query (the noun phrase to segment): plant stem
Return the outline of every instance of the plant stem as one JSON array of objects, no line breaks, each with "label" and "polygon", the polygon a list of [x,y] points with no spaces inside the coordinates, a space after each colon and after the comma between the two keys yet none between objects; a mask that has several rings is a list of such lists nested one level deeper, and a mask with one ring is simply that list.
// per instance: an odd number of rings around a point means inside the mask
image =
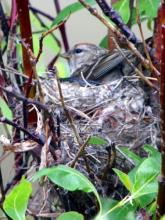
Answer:
[{"label": "plant stem", "polygon": [[[29,4],[29,1],[27,0],[21,1],[23,0],[16,0],[17,5],[17,9],[20,25],[21,38],[22,38],[24,42],[28,45],[28,46],[33,52],[32,38],[32,34],[30,20],[28,4]],[[26,48],[22,47],[23,55],[23,62],[25,74],[31,77],[33,73],[32,67],[30,62],[30,58],[27,52]]]},{"label": "plant stem", "polygon": [[[68,51],[69,49],[69,45],[67,36],[66,31],[65,24],[63,24],[63,25],[59,27],[59,28],[63,42],[64,47],[65,51]],[[55,8],[57,13],[60,13],[61,10],[59,1],[58,0],[54,0],[54,2]]]},{"label": "plant stem", "polygon": [[161,104],[160,116],[161,122],[160,120],[161,132],[161,173],[158,181],[159,185],[157,201],[157,213],[156,211],[157,216],[157,220],[161,218],[164,214],[165,216],[165,178],[165,25],[162,25],[162,42],[161,46],[162,50],[161,69],[160,86],[160,106]]}]

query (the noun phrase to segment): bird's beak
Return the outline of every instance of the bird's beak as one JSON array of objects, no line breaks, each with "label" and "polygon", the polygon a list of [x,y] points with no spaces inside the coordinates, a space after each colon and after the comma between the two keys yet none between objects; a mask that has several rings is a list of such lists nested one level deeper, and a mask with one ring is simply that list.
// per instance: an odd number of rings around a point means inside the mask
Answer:
[{"label": "bird's beak", "polygon": [[64,58],[68,60],[70,59],[70,57],[68,53],[62,53],[64,54],[60,54],[60,57]]}]

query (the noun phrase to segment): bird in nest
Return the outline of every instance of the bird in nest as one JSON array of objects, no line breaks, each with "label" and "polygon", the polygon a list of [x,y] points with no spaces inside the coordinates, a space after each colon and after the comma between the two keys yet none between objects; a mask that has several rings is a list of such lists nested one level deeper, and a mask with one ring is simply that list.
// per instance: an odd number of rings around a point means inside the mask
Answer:
[{"label": "bird in nest", "polygon": [[128,76],[133,74],[134,70],[127,61],[127,59],[136,66],[140,63],[138,59],[130,50],[126,49],[122,49],[121,48],[122,52],[116,49],[110,51],[104,48],[102,48],[93,44],[87,43],[81,43],[75,45],[72,49],[65,53],[60,56],[68,60],[69,67],[70,71],[70,77],[66,79],[72,81],[77,81],[81,82],[86,81],[92,83],[101,83],[109,82],[122,77],[123,76]]}]

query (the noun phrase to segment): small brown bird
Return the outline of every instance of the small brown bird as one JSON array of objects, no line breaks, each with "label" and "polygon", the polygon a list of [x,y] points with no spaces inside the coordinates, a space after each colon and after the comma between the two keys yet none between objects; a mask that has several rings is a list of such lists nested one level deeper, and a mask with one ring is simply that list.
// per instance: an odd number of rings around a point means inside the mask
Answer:
[{"label": "small brown bird", "polygon": [[124,53],[125,57],[121,54],[121,52],[116,49],[112,50],[111,52],[106,49],[97,46],[93,44],[86,43],[82,43],[80,44],[76,44],[71,50],[61,56],[68,60],[71,74],[71,78],[72,77],[84,80],[82,79],[84,79],[91,82],[91,81],[106,82],[120,77],[124,75],[129,75],[133,72],[133,68],[132,68],[125,59],[126,56],[134,65],[138,65],[138,59],[132,53],[132,52],[126,49],[122,49],[123,53]]}]

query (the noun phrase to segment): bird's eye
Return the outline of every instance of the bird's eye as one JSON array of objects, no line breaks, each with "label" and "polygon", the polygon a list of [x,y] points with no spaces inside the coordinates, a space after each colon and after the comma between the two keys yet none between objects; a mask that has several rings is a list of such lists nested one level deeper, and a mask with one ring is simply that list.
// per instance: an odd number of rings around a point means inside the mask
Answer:
[{"label": "bird's eye", "polygon": [[82,52],[83,52],[83,50],[79,48],[75,48],[77,49],[74,49],[74,53],[78,54]]}]

